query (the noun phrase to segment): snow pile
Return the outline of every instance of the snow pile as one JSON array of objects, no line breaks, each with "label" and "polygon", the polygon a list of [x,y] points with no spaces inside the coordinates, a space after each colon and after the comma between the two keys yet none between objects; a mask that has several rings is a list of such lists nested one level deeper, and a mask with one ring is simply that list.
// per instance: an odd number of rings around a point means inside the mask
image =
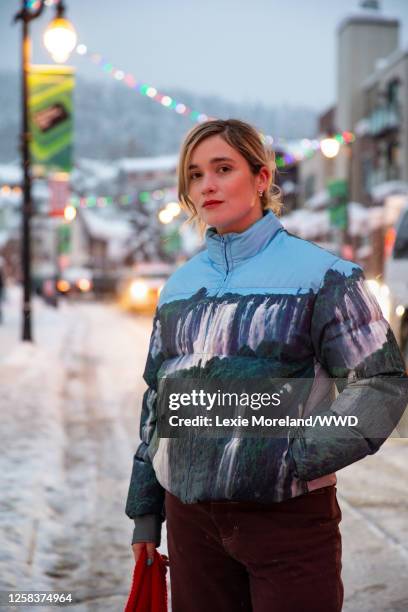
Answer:
[{"label": "snow pile", "polygon": [[312,212],[301,208],[300,210],[296,210],[288,215],[282,216],[281,221],[286,230],[303,238],[309,240],[314,240],[325,236],[330,230],[330,225],[329,214],[327,210],[316,212]]},{"label": "snow pile", "polygon": [[305,202],[305,207],[309,209],[316,210],[328,205],[330,201],[330,196],[329,191],[325,189],[315,194],[311,197]]},{"label": "snow pile", "polygon": [[371,196],[375,202],[380,202],[386,199],[388,196],[398,194],[404,195],[408,195],[408,183],[403,181],[396,180],[392,181],[387,181],[377,185],[371,189]]},{"label": "snow pile", "polygon": [[165,155],[163,156],[141,158],[123,158],[118,161],[118,166],[119,170],[125,173],[137,173],[159,171],[175,171],[178,163],[178,155]]},{"label": "snow pile", "polygon": [[21,167],[17,165],[11,164],[0,164],[0,184],[15,185],[19,185],[22,181],[22,176]]},{"label": "snow pile", "polygon": [[[317,240],[331,233],[329,210],[312,211],[304,209],[300,209],[282,217],[281,221],[286,230],[308,240]],[[382,206],[370,207],[365,207],[359,203],[353,202],[348,203],[348,221],[349,225],[348,230],[351,236],[362,236],[383,226],[384,222],[384,210]]]},{"label": "snow pile", "polygon": [[118,175],[118,169],[115,161],[104,161],[85,158],[78,159],[77,165],[71,175],[71,185],[75,193],[91,194],[112,195],[114,189],[117,183]]},{"label": "snow pile", "polygon": [[384,210],[382,206],[371,207],[367,207],[355,202],[350,202],[348,205],[349,233],[352,236],[363,236],[378,229],[384,225]]},{"label": "snow pile", "polygon": [[[64,435],[60,410],[60,388],[63,372],[59,355],[62,340],[69,317],[65,312],[56,313],[50,309],[44,309],[44,330],[51,339],[47,325],[52,327],[52,340],[45,349],[40,344],[17,343],[1,362],[0,381],[2,392],[0,400],[2,451],[0,457],[0,488],[2,492],[0,519],[0,589],[44,589],[50,587],[46,573],[36,577],[34,571],[34,554],[42,556],[45,552],[38,543],[50,541],[53,534],[60,529],[58,522],[61,511],[60,501],[57,491],[62,487]],[[11,296],[9,306],[13,305],[16,292],[10,291]],[[52,558],[52,551],[48,551],[47,556]]]},{"label": "snow pile", "polygon": [[10,237],[10,236],[9,232],[4,230],[0,230],[0,249],[4,247],[7,243]]}]

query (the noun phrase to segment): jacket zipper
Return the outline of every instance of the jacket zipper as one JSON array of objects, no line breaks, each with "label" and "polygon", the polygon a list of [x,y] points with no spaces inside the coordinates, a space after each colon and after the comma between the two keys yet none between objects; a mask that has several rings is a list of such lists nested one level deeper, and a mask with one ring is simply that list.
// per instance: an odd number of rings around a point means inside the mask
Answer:
[{"label": "jacket zipper", "polygon": [[225,275],[220,287],[217,291],[216,295],[219,295],[222,291],[225,286],[228,279],[228,277],[230,273],[230,266],[227,253],[227,241],[223,238],[225,237],[221,236],[221,239],[223,247],[223,251],[225,263]]},{"label": "jacket zipper", "polygon": [[229,264],[227,254],[227,243],[222,235],[221,237],[223,245],[225,262],[226,268],[226,274],[224,279],[224,283],[229,273]]}]

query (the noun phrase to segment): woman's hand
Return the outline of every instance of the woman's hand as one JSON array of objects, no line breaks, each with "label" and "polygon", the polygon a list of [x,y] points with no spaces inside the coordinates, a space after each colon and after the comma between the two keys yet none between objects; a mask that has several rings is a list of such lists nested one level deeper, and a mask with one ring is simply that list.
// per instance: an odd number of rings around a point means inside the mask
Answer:
[{"label": "woman's hand", "polygon": [[147,557],[147,564],[150,565],[153,563],[154,553],[156,546],[154,542],[139,542],[132,545],[133,554],[134,554],[135,563],[137,563],[139,557],[144,547],[146,547]]}]

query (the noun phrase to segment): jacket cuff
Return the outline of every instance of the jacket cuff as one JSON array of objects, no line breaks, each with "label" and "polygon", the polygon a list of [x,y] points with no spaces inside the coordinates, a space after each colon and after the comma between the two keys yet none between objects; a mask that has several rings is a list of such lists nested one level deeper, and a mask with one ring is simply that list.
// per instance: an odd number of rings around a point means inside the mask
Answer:
[{"label": "jacket cuff", "polygon": [[137,517],[134,519],[135,525],[132,540],[132,544],[140,542],[154,542],[157,547],[160,546],[161,538],[161,533],[162,517],[157,514],[146,514]]}]

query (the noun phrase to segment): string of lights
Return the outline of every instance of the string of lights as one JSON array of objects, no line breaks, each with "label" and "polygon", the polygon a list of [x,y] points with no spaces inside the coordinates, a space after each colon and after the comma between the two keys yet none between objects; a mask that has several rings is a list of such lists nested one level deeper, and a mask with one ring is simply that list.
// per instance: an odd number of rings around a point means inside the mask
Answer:
[{"label": "string of lights", "polygon": [[[76,208],[102,208],[116,204],[123,206],[129,206],[137,200],[143,204],[147,204],[153,201],[158,205],[164,202],[177,199],[176,188],[171,188],[156,189],[152,191],[141,191],[135,197],[128,194],[123,194],[116,197],[110,196],[91,195],[87,196],[72,195],[69,199],[69,204]],[[21,197],[22,191],[19,186],[12,186],[5,184],[0,187],[0,197]]]},{"label": "string of lights", "polygon": [[[29,10],[33,10],[33,11],[37,10],[40,6],[41,3],[40,0],[26,0],[26,6]],[[45,5],[48,6],[52,6],[58,4],[59,0],[45,0]]]},{"label": "string of lights", "polygon": [[[99,196],[91,195],[86,197],[84,196],[73,195],[70,199],[70,204],[76,208],[82,208],[105,207],[114,204],[118,204],[123,206],[127,206],[135,202],[135,196],[123,194],[116,197],[108,196]],[[158,203],[171,199],[176,199],[177,197],[176,189],[173,187],[170,188],[156,189],[152,191],[147,191],[145,190],[138,193],[137,198],[140,203],[146,204],[152,201]]]},{"label": "string of lights", "polygon": [[194,109],[166,94],[159,92],[154,86],[143,81],[137,80],[133,75],[122,70],[116,67],[108,60],[98,53],[90,52],[85,44],[79,44],[76,48],[78,55],[87,57],[93,63],[101,68],[103,72],[109,75],[116,80],[121,82],[129,88],[135,91],[141,95],[147,97],[156,102],[180,115],[186,116],[194,122],[203,122],[211,118],[206,114]]},{"label": "string of lights", "polygon": [[[168,109],[188,118],[195,123],[200,123],[214,118],[198,110],[192,108],[180,101],[165,93],[161,92],[151,84],[136,79],[134,75],[117,67],[100,54],[90,51],[85,44],[81,43],[76,46],[77,54],[88,59],[105,73],[126,86],[140,95],[146,97]],[[327,140],[336,141],[340,146],[354,142],[355,136],[351,131],[334,134],[330,139],[324,138],[311,140],[306,138],[295,141],[288,141],[284,139],[261,133],[261,138],[266,146],[275,148],[276,153],[276,164],[279,169],[311,157],[318,151],[322,149],[322,143]]]}]

